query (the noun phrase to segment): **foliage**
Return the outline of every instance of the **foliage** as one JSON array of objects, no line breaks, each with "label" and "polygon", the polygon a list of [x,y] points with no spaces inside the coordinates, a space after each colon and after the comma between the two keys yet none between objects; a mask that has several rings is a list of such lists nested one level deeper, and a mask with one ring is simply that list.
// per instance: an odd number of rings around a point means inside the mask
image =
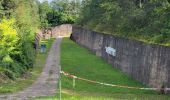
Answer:
[{"label": "foliage", "polygon": [[50,4],[46,1],[42,2],[39,7],[39,8],[41,23],[42,26],[40,27],[47,27],[54,26],[67,23],[67,24],[71,24],[75,22],[79,15],[79,11],[81,3],[81,1],[79,0],[53,0]]},{"label": "foliage", "polygon": [[39,12],[40,16],[41,26],[43,28],[50,26],[49,25],[47,17],[48,13],[52,12],[51,11],[51,8],[48,2],[49,1],[45,1],[40,4],[39,5]]},{"label": "foliage", "polygon": [[[12,82],[9,80],[3,80],[1,81],[6,81],[4,82],[2,84],[0,79],[0,93],[12,93],[22,90],[27,87],[31,85],[39,76],[42,71],[43,68],[46,62],[46,59],[48,55],[48,53],[44,54],[38,52],[36,56],[36,57],[33,69],[27,73],[22,76],[24,78],[28,78],[26,79],[18,79],[14,81],[16,82]],[[55,39],[50,39],[48,40],[43,40],[42,42],[46,44],[47,46],[47,52],[49,51],[51,46]],[[1,71],[1,66],[0,69]]]},{"label": "foliage", "polygon": [[33,47],[34,37],[35,37],[35,33],[37,30],[40,24],[39,22],[38,9],[38,5],[31,2],[36,1],[34,0],[29,0],[31,1],[23,0],[19,0],[19,3],[15,5],[17,5],[17,7],[15,13],[16,20],[17,20],[16,24],[18,29],[18,31],[20,38],[20,50],[22,53],[22,54],[17,56],[20,56],[15,58],[18,60],[28,69],[32,68],[34,62],[35,56],[35,51]]},{"label": "foliage", "polygon": [[83,5],[79,20],[76,24],[81,25],[84,27],[90,28],[94,30],[106,33],[110,33],[112,34],[135,39],[149,42],[154,43],[165,44],[170,44],[170,29],[169,25],[170,21],[170,15],[169,13],[170,9],[170,5],[168,1],[166,0],[84,0],[82,4]]},{"label": "foliage", "polygon": [[16,60],[15,60],[13,56],[17,55],[21,53],[18,49],[17,42],[18,44],[19,39],[16,29],[14,27],[14,21],[15,23],[14,19],[9,20],[5,19],[3,19],[0,24],[0,36],[1,40],[0,41],[0,61],[1,69],[3,69],[3,71],[8,77],[13,78],[17,77],[12,74],[15,73],[16,70],[18,70],[18,73],[15,75],[19,75],[17,74],[22,71],[21,68],[16,68],[19,67],[20,67]]},{"label": "foliage", "polygon": [[27,70],[31,69],[33,66],[34,61],[35,57],[35,51],[33,47],[34,37],[34,35],[38,28],[40,24],[39,22],[38,5],[38,1],[34,0],[0,0],[0,49],[0,70],[1,68],[0,75],[0,79],[5,76],[5,78],[7,77],[10,79],[15,79],[27,72]]}]

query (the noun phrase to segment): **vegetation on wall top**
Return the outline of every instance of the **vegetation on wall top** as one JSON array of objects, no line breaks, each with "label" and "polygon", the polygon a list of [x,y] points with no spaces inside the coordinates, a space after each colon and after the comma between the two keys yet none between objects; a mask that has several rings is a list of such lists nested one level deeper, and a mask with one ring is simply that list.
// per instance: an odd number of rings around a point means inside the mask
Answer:
[{"label": "vegetation on wall top", "polygon": [[101,32],[108,33],[115,35],[121,36],[122,37],[126,37],[135,39],[151,43],[154,43],[166,45],[170,45],[170,1],[168,0],[83,0],[82,5],[83,6],[81,11],[80,18],[77,24],[82,26],[88,28]]}]

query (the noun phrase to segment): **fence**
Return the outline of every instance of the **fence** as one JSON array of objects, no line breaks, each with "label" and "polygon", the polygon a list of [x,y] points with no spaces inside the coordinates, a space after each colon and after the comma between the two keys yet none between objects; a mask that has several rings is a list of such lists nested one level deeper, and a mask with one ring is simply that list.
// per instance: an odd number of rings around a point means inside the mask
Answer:
[{"label": "fence", "polygon": [[76,82],[75,83],[76,79],[79,80],[85,81],[91,83],[98,84],[106,86],[115,87],[122,88],[131,89],[146,90],[162,91],[164,91],[165,92],[170,90],[170,88],[152,88],[138,87],[127,86],[121,85],[112,84],[100,82],[92,80],[91,80],[84,78],[79,77],[68,73],[69,72],[60,71],[60,74],[63,74],[65,76],[73,79],[73,88],[75,88]]}]

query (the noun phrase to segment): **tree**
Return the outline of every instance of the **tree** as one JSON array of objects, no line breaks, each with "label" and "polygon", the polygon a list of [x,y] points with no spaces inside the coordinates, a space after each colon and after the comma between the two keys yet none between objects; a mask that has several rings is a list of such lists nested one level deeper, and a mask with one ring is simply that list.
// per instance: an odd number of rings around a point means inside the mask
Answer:
[{"label": "tree", "polygon": [[47,1],[42,2],[40,5],[39,12],[40,10],[40,16],[41,22],[43,27],[47,27],[54,26],[66,23],[70,23],[70,24],[74,23],[77,18],[78,18],[79,14],[80,7],[81,3],[79,0],[56,0],[52,1],[49,5]]},{"label": "tree", "polygon": [[78,22],[78,25],[83,25],[81,26],[86,27],[97,31],[104,32],[102,31],[109,33],[118,35],[129,38],[139,39],[145,41],[157,43],[170,44],[169,42],[170,38],[169,24],[170,16],[168,12],[169,10],[170,5],[168,0],[84,0],[82,3],[83,6],[81,12],[80,18]]},{"label": "tree", "polygon": [[5,16],[8,17],[10,17],[14,10],[16,6],[14,0],[0,0],[0,15],[1,13],[0,18],[1,18]]},{"label": "tree", "polygon": [[1,0],[0,3],[0,11],[1,16],[0,25],[0,39],[1,37],[0,44],[0,78],[2,74],[3,74],[10,78],[10,79],[14,79],[21,76],[23,74],[27,72],[27,70],[31,69],[33,66],[35,55],[35,50],[34,50],[32,45],[34,38],[35,33],[39,27],[40,25],[39,21],[38,6],[38,1],[36,0]]},{"label": "tree", "polygon": [[48,15],[47,17],[48,13],[52,12],[51,11],[51,8],[49,4],[48,5],[48,1],[46,1],[42,2],[39,6],[39,12],[40,16],[41,26],[43,28],[45,28],[49,26],[48,19]]}]

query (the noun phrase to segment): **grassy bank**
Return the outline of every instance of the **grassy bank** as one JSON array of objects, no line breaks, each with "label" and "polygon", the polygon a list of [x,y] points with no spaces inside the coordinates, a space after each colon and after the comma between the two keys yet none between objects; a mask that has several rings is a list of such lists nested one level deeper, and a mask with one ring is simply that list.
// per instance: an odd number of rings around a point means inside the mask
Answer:
[{"label": "grassy bank", "polygon": [[[104,82],[112,84],[123,85],[137,87],[147,87],[143,85],[127,76],[119,70],[115,69],[110,65],[100,58],[95,56],[91,52],[84,48],[78,45],[67,38],[64,38],[61,45],[61,64],[62,68],[60,68],[64,71],[80,77],[84,78],[101,82]],[[118,88],[100,85],[79,80],[76,80],[76,84],[74,89],[73,86],[73,80],[63,75],[61,76],[62,88],[62,100],[170,100],[170,96],[168,95],[159,95],[157,92],[151,91],[138,90],[134,89]],[[50,97],[41,97],[36,99],[38,100],[58,100],[59,96],[57,93],[56,96]]]},{"label": "grassy bank", "polygon": [[[61,46],[61,62],[62,70],[70,73],[77,76],[88,79],[97,81],[102,82],[119,85],[133,86],[136,87],[144,87],[143,85],[127,76],[118,70],[113,68],[113,67],[100,58],[95,56],[91,52],[86,49],[79,46],[73,42],[67,39],[64,39]],[[96,93],[151,93],[151,91],[144,91],[133,89],[117,88],[113,88],[96,84],[86,82],[77,80],[76,82],[76,86],[74,89],[74,91],[81,91],[94,93],[98,92]],[[64,76],[62,76],[62,85],[64,89],[66,89],[73,90],[72,85],[72,79],[70,79]]]},{"label": "grassy bank", "polygon": [[[116,94],[109,94],[111,95],[107,94],[108,95],[104,94],[106,95],[102,94],[94,94],[96,95],[92,94],[76,94],[72,95],[70,94],[62,93],[62,100],[170,100],[169,97],[164,95],[165,96],[159,95],[143,94],[142,95],[128,94],[120,94],[122,93]],[[59,100],[59,97],[58,96],[54,96],[52,97],[44,97],[38,98],[35,100]]]},{"label": "grassy bank", "polygon": [[[70,73],[77,76],[84,78],[101,82],[105,82],[107,83],[119,85],[123,85],[137,87],[145,87],[145,86],[127,76],[119,70],[115,69],[100,58],[95,56],[91,52],[86,49],[79,46],[75,43],[71,41],[68,39],[64,39],[61,46],[61,62],[62,70]],[[109,99],[108,97],[119,99],[126,98],[136,98],[147,97],[144,99],[151,98],[156,98],[154,99],[160,98],[160,100],[170,99],[170,97],[162,95],[158,95],[158,93],[153,91],[148,91],[132,89],[120,88],[110,87],[86,82],[78,80],[76,80],[76,85],[73,89],[72,82],[73,84],[72,79],[68,78],[69,77],[62,76],[62,90],[66,90],[71,92],[65,92],[68,94],[72,94],[74,98],[79,98],[83,97],[84,94],[86,96],[84,97],[89,97],[97,94],[97,96],[95,97],[102,96],[102,94]],[[77,100],[79,99],[74,99]]]},{"label": "grassy bank", "polygon": [[[38,53],[36,57],[35,62],[33,69],[29,71],[26,75],[23,76],[25,77],[15,80],[16,81],[7,80],[6,82],[2,83],[0,83],[0,93],[11,93],[16,92],[22,90],[27,87],[31,85],[37,78],[40,74],[41,73],[46,61],[46,59],[48,55],[48,53],[45,53],[43,54],[39,52]],[[47,46],[47,52],[48,52],[54,40],[55,39],[49,39],[51,40],[46,40],[40,41],[46,44]]]}]

